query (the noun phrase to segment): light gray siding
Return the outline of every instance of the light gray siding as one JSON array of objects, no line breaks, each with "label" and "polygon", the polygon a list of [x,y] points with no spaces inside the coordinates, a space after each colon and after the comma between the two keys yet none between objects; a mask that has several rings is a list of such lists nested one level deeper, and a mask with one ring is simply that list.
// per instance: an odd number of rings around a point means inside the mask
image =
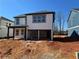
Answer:
[{"label": "light gray siding", "polygon": [[[18,25],[16,24],[16,18],[15,18],[15,26],[23,26],[23,25],[27,25],[28,27],[27,27],[27,30],[50,30],[51,31],[51,38],[53,40],[53,16],[55,15],[50,13],[50,14],[38,14],[38,15],[42,16],[42,15],[45,15],[45,22],[33,23],[33,21],[34,19],[33,19],[34,14],[31,15],[26,15],[26,18],[24,17],[21,18],[21,17],[17,17],[19,19],[19,24]],[[15,35],[15,38],[21,38],[22,36],[21,36],[21,33],[19,32],[19,35],[18,36]],[[19,28],[19,31],[21,31],[21,29]],[[26,19],[27,18],[27,19]],[[29,34],[28,34],[29,35]]]},{"label": "light gray siding", "polygon": [[79,11],[73,10],[71,13],[70,17],[68,21],[68,37],[69,35],[70,37],[75,30],[78,35],[79,33]]},{"label": "light gray siding", "polygon": [[71,36],[74,31],[79,35],[79,27],[71,29],[68,30],[68,36]]},{"label": "light gray siding", "polygon": [[[7,37],[7,28],[9,28],[7,26],[9,26],[10,23],[12,27],[14,24],[14,23],[6,20],[0,19],[1,21],[0,21],[0,39],[1,37]],[[12,36],[13,33],[13,30],[12,29],[10,29],[10,36]],[[6,26],[6,25],[8,25]]]},{"label": "light gray siding", "polygon": [[46,14],[46,22],[44,23],[35,23],[31,22],[33,21],[32,15],[28,15],[27,17],[27,21],[28,29],[52,29],[52,25],[53,17],[52,18],[53,14]]}]

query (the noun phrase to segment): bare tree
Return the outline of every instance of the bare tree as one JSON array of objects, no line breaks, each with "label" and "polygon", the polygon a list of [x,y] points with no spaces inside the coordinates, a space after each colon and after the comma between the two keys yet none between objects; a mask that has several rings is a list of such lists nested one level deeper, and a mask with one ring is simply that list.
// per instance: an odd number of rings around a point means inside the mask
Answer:
[{"label": "bare tree", "polygon": [[60,12],[56,14],[56,22],[55,23],[59,26],[57,26],[59,30],[58,29],[60,35],[63,30],[64,32],[64,26],[65,20],[63,18],[63,14]]}]

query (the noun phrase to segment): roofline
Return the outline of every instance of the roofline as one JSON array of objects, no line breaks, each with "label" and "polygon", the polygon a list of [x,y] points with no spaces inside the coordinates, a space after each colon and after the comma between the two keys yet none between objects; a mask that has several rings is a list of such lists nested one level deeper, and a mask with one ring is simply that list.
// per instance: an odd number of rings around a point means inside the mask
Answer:
[{"label": "roofline", "polygon": [[43,14],[53,14],[55,12],[37,12],[39,13],[34,13],[24,14],[27,15],[32,15]]},{"label": "roofline", "polygon": [[69,13],[68,19],[67,22],[68,22],[72,12],[72,9]]},{"label": "roofline", "polygon": [[69,14],[69,16],[67,22],[68,22],[71,15],[72,11],[76,11],[75,12],[79,11],[79,10],[73,9],[72,9]]},{"label": "roofline", "polygon": [[14,16],[16,17],[12,17],[15,18],[23,18],[27,16]]},{"label": "roofline", "polygon": [[75,29],[75,28],[79,28],[79,25],[75,26],[68,28],[68,30]]},{"label": "roofline", "polygon": [[41,13],[36,13],[24,14],[26,16],[14,17],[15,18],[23,18],[27,16],[28,15],[32,15],[43,14],[53,14],[53,24],[55,20],[55,12],[43,12]]},{"label": "roofline", "polygon": [[15,22],[2,16],[0,18],[3,18],[1,19],[12,22]]},{"label": "roofline", "polygon": [[44,14],[54,14],[56,12],[38,12],[36,13],[30,13],[24,14],[25,16],[16,16],[13,18],[22,18],[26,16],[29,15],[33,15]]},{"label": "roofline", "polygon": [[75,10],[79,11],[79,9],[72,9]]},{"label": "roofline", "polygon": [[55,21],[55,12],[53,12],[53,24]]}]

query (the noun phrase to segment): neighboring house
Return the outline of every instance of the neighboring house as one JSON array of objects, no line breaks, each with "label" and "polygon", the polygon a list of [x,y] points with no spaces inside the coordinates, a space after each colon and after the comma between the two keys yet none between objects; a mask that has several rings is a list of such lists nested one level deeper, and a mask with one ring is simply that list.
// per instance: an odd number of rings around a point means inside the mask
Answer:
[{"label": "neighboring house", "polygon": [[75,37],[73,38],[78,37],[79,33],[79,9],[75,9],[71,11],[69,16],[68,23],[68,36],[71,37]]},{"label": "neighboring house", "polygon": [[[36,12],[34,13],[30,13],[24,14],[14,17],[15,19],[15,26],[10,26],[9,29],[11,28],[13,28],[14,29],[13,34],[14,39],[15,38],[19,38],[32,39],[38,39],[36,40],[43,39],[51,39],[52,41],[53,37],[53,24],[55,16],[54,18],[55,14],[55,12]],[[9,35],[9,30],[8,31],[8,37]]]},{"label": "neighboring house", "polygon": [[[14,22],[2,16],[0,16],[0,38],[8,37],[7,36],[7,30],[8,26],[13,26],[14,24]],[[10,32],[10,37],[12,34],[12,32]],[[10,29],[10,31],[11,31],[11,30]]]}]

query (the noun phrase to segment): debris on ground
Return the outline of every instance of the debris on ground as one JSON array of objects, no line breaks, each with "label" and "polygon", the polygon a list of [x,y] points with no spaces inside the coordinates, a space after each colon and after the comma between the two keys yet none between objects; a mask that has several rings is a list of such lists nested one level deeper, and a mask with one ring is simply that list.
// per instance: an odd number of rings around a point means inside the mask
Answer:
[{"label": "debris on ground", "polygon": [[47,41],[41,41],[43,40],[39,41],[31,41],[17,40],[1,40],[0,43],[0,59],[75,59],[76,58],[75,53],[75,52],[79,51],[79,42],[57,42],[51,41],[53,42]]}]

